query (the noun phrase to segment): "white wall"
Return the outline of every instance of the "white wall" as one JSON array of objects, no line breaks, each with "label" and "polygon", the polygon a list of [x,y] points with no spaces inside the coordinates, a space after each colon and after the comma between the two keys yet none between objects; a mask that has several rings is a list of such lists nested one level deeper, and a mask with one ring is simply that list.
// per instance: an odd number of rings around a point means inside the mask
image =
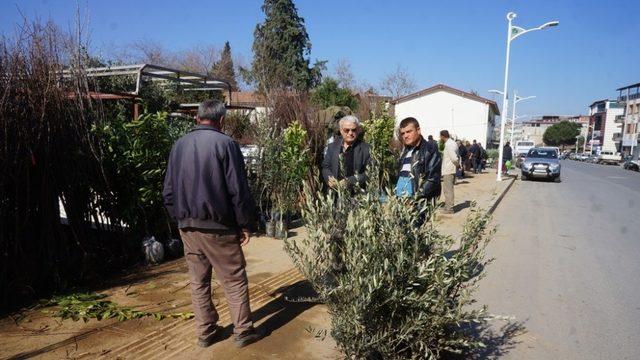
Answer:
[{"label": "white wall", "polygon": [[609,108],[607,103],[608,108],[606,113],[605,126],[603,138],[602,150],[611,151],[615,153],[617,151],[616,142],[613,141],[613,134],[617,132],[622,132],[622,124],[615,123],[615,116],[624,114],[624,107],[616,108]]},{"label": "white wall", "polygon": [[489,105],[484,103],[455,95],[445,91],[439,91],[421,97],[405,101],[395,105],[396,127],[403,118],[414,117],[420,122],[421,132],[425,138],[429,135],[433,135],[437,139],[441,130],[447,130],[458,138],[469,140],[478,140],[485,146],[489,142],[492,126],[488,123],[489,115]]}]

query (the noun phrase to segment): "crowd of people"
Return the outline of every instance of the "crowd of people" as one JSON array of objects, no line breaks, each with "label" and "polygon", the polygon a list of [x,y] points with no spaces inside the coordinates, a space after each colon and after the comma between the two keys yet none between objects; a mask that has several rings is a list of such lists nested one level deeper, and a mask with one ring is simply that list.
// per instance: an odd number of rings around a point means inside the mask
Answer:
[{"label": "crowd of people", "polygon": [[[187,263],[199,346],[207,347],[219,340],[223,331],[218,324],[219,317],[211,300],[211,277],[214,270],[224,291],[234,325],[235,342],[238,347],[243,347],[262,338],[264,334],[254,328],[250,311],[245,259],[242,247],[249,243],[254,223],[255,205],[250,192],[243,158],[239,145],[222,131],[226,110],[224,103],[216,100],[209,100],[200,104],[196,118],[197,125],[174,144],[168,162],[163,191],[164,204],[169,214],[177,221],[184,247],[185,258]],[[478,174],[485,166],[486,152],[480,143],[464,144],[454,141],[447,130],[440,131],[438,143],[430,136],[424,140],[418,119],[408,117],[399,122],[398,135],[404,147],[397,161],[395,192],[397,196],[425,199],[434,203],[442,193],[444,200],[443,213],[454,214],[454,186],[456,179],[472,168]],[[371,162],[370,145],[362,140],[360,123],[357,117],[349,115],[339,120],[339,137],[327,146],[321,169],[322,178],[327,191],[343,185],[354,193],[367,185],[367,167]]]}]

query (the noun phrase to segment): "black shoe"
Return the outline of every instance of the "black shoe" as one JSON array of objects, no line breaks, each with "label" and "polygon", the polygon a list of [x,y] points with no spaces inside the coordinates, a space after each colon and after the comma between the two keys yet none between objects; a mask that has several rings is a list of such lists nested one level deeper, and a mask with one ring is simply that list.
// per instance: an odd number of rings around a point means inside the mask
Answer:
[{"label": "black shoe", "polygon": [[208,347],[217,342],[221,340],[221,336],[223,331],[223,328],[219,326],[216,326],[215,330],[209,335],[207,337],[198,339],[197,345],[204,348]]},{"label": "black shoe", "polygon": [[252,328],[245,331],[239,335],[235,336],[235,344],[237,348],[242,348],[256,342],[260,340],[264,337],[264,333],[261,331],[254,329],[256,328]]}]

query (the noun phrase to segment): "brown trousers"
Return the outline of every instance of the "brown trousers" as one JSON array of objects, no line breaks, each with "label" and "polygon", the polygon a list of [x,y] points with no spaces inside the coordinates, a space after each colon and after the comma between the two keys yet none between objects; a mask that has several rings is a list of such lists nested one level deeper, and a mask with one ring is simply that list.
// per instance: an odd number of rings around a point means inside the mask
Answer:
[{"label": "brown trousers", "polygon": [[245,268],[246,263],[240,243],[239,234],[232,232],[226,232],[189,229],[180,230],[184,246],[184,253],[189,272],[191,292],[196,324],[196,333],[200,339],[206,337],[215,330],[219,317],[211,298],[211,285],[212,267],[216,274],[216,278],[223,288],[234,326],[234,333],[237,335],[253,327],[249,302],[248,283]]}]

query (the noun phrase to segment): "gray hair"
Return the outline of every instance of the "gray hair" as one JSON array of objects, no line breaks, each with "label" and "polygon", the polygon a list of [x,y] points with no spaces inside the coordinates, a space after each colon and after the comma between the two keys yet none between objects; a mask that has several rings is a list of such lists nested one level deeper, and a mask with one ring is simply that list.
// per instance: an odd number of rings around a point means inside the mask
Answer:
[{"label": "gray hair", "polygon": [[206,100],[199,104],[197,116],[202,120],[209,120],[215,122],[220,121],[222,117],[226,115],[226,107],[224,103],[218,100]]},{"label": "gray hair", "polygon": [[356,125],[358,127],[360,126],[360,122],[358,118],[356,116],[350,115],[349,115],[342,117],[339,121],[339,125],[341,128],[343,124],[346,123],[352,123]]}]

